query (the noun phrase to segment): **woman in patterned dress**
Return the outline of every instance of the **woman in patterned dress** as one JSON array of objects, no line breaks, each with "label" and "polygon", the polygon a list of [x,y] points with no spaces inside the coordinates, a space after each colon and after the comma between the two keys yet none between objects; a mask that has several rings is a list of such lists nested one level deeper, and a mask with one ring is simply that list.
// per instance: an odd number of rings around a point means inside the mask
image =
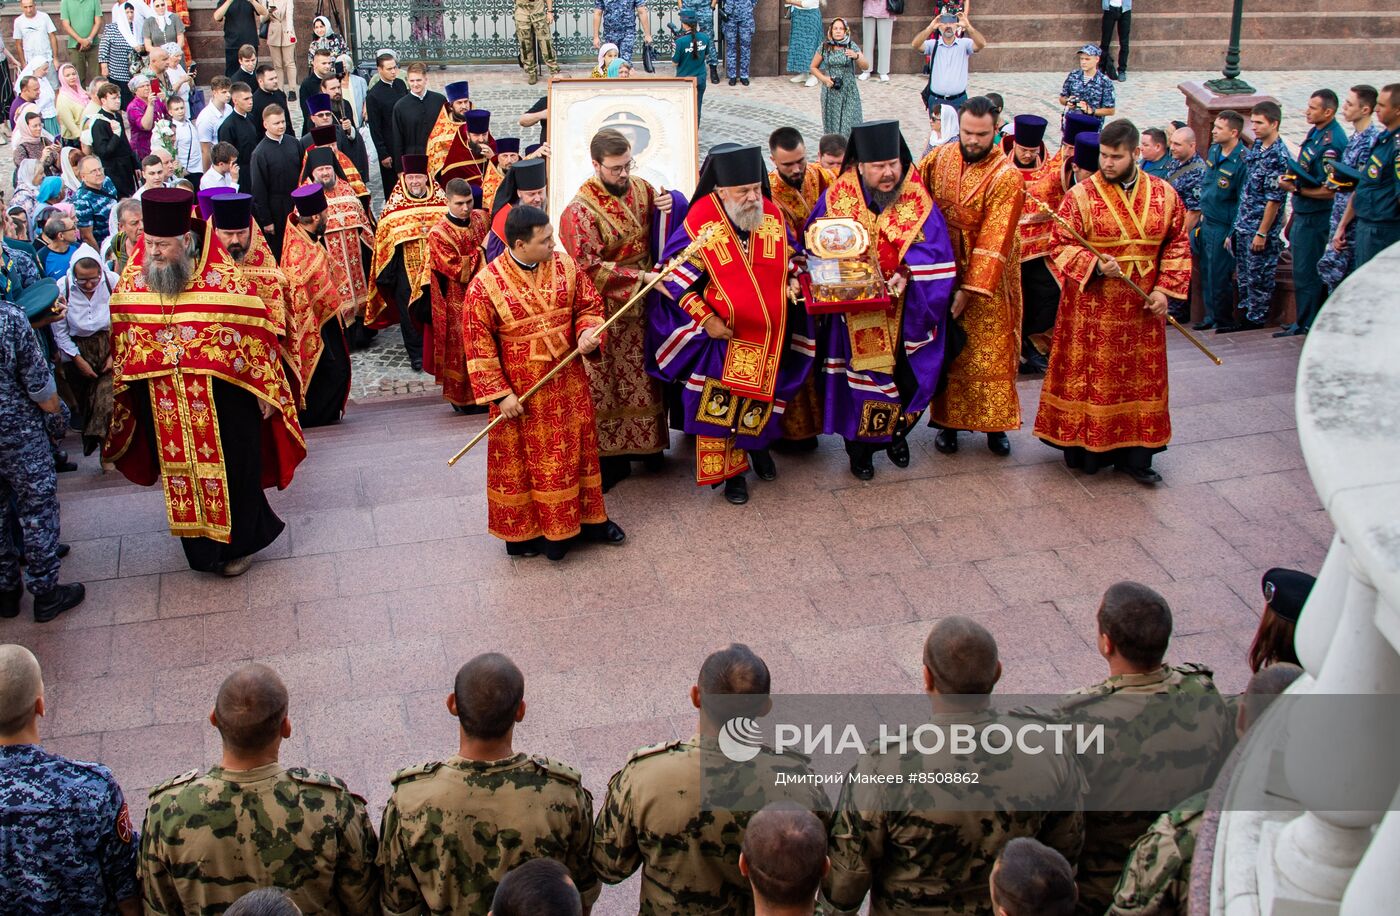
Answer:
[{"label": "woman in patterned dress", "polygon": [[810,73],[810,61],[819,50],[822,40],[822,18],[819,4],[820,0],[783,0],[790,8],[791,25],[786,69],[788,73],[795,74],[790,81],[794,83],[804,83],[810,88],[817,84],[817,77]]},{"label": "woman in patterned dress", "polygon": [[851,39],[845,18],[834,18],[827,30],[825,41],[812,58],[809,70],[822,84],[822,113],[824,133],[836,133],[847,136],[852,128],[863,120],[863,116],[856,75],[857,68],[867,68],[866,59],[859,46]]}]

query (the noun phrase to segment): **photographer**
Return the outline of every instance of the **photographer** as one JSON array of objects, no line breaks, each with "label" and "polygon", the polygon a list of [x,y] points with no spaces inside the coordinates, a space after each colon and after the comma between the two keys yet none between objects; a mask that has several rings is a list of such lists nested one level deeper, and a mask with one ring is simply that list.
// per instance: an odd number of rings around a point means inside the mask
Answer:
[{"label": "photographer", "polygon": [[[911,41],[911,46],[929,58],[929,81],[921,94],[931,117],[942,105],[950,106],[956,110],[966,101],[969,76],[969,62],[972,55],[987,46],[983,35],[972,27],[965,10],[957,13],[943,12]],[[960,38],[959,31],[966,33]],[[938,37],[932,38],[936,30]]]},{"label": "photographer", "polygon": [[1064,82],[1060,96],[1060,104],[1068,111],[1078,111],[1094,117],[1101,126],[1106,117],[1112,116],[1116,109],[1116,96],[1113,82],[1099,70],[1102,52],[1098,46],[1091,43],[1078,50],[1079,68],[1069,73]]},{"label": "photographer", "polygon": [[825,41],[813,58],[809,71],[822,83],[823,133],[847,136],[852,128],[863,121],[862,107],[857,83],[854,77],[856,68],[867,68],[867,60],[860,47],[851,39],[845,18],[838,17],[833,19],[827,30]]}]

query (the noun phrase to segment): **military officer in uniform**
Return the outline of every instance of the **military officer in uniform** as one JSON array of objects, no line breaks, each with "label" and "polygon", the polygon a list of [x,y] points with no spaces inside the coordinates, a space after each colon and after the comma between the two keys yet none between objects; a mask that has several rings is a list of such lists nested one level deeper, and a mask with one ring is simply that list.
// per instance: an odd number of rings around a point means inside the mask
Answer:
[{"label": "military officer in uniform", "polygon": [[[1152,780],[1152,794],[1181,800],[1210,787],[1234,740],[1233,722],[1207,668],[1198,664],[1168,665],[1164,662],[1172,629],[1171,611],[1163,597],[1143,584],[1123,581],[1108,588],[1097,611],[1098,649],[1110,669],[1108,679],[1078,690],[1064,701],[1062,711],[1076,722],[1106,721],[1115,733],[1105,753],[1080,756],[1095,803],[1085,814],[1085,840],[1077,871],[1080,914],[1102,914],[1110,904],[1132,844],[1150,826],[1160,812],[1138,810],[1143,786],[1124,774]],[[1188,731],[1173,725],[1182,704],[1143,705],[1143,696],[1189,697],[1194,708]]]},{"label": "military officer in uniform", "polygon": [[738,82],[747,87],[750,83],[751,42],[756,28],[754,17],[755,0],[719,0],[722,12],[725,61],[728,78],[728,85],[733,86]]},{"label": "military officer in uniform", "polygon": [[383,873],[382,907],[386,916],[423,913],[485,913],[505,873],[529,859],[550,858],[565,864],[585,904],[591,906],[600,892],[592,861],[592,799],[576,769],[540,755],[531,756],[512,747],[514,725],[525,717],[524,678],[518,667],[506,656],[489,652],[471,659],[459,669],[446,707],[459,721],[459,747],[456,756],[400,770],[393,778],[394,789],[382,816],[380,861]]},{"label": "military officer in uniform", "polygon": [[282,740],[291,736],[287,689],[277,674],[265,665],[246,664],[222,682],[210,720],[222,738],[222,763],[202,775],[195,769],[153,787],[141,837],[141,875],[147,915],[221,912],[248,891],[268,885],[283,888],[303,912],[350,915],[377,912],[380,882],[375,864],[377,842],[363,802],[336,777],[299,767],[285,768],[277,761]]},{"label": "military officer in uniform", "polygon": [[1333,241],[1339,247],[1345,246],[1347,225],[1355,221],[1356,267],[1360,267],[1381,251],[1400,240],[1400,142],[1396,139],[1400,130],[1400,82],[1384,86],[1379,94],[1374,114],[1385,130],[1378,138],[1366,163]]},{"label": "military officer in uniform", "polygon": [[1277,103],[1266,101],[1253,106],[1250,118],[1256,141],[1245,157],[1247,175],[1241,192],[1231,245],[1235,257],[1241,308],[1245,313],[1239,319],[1216,327],[1216,333],[1227,333],[1262,328],[1269,311],[1275,285],[1278,260],[1282,249],[1281,234],[1287,192],[1278,182],[1288,169],[1287,150],[1278,134],[1282,113]]},{"label": "military officer in uniform", "polygon": [[[60,565],[59,518],[55,458],[47,430],[63,410],[54,375],[28,318],[14,305],[0,300],[0,617],[13,618],[19,614],[22,595],[20,556],[25,558],[24,581],[34,598],[33,611],[36,622],[47,622],[84,600],[84,585],[57,583]],[[15,529],[22,534],[22,543],[11,543]],[[41,293],[44,283],[35,283],[30,288]],[[56,285],[49,281],[46,286],[56,294]],[[56,301],[51,295],[46,310]]]},{"label": "military officer in uniform", "polygon": [[[697,735],[635,750],[609,783],[608,792],[595,823],[593,860],[601,880],[616,885],[641,868],[641,913],[752,913],[754,908],[750,884],[737,868],[746,826],[751,814],[770,802],[786,799],[817,813],[829,805],[820,786],[799,779],[797,787],[777,788],[779,774],[810,775],[805,759],[791,752],[780,756],[763,747],[736,775],[739,785],[725,787],[717,742],[720,727],[733,715],[761,716],[769,707],[770,676],[765,662],[746,645],[733,644],[708,656],[690,693],[691,704],[700,711]],[[715,797],[704,797],[702,778]]]},{"label": "military officer in uniform", "polygon": [[[1070,754],[1027,754],[969,757],[946,752],[922,753],[912,748],[864,755],[844,783],[834,816],[829,845],[831,868],[823,884],[822,902],[839,912],[856,912],[868,891],[871,913],[975,914],[990,911],[990,879],[994,861],[1008,842],[1017,837],[1035,837],[1074,863],[1084,841],[1084,816],[1081,799],[1087,788],[1082,770]],[[929,725],[949,731],[962,727],[980,729],[994,724],[1014,735],[1032,719],[992,708],[991,694],[1002,673],[996,641],[989,630],[967,617],[953,616],[936,622],[923,647],[923,688],[933,705]],[[977,771],[978,785],[959,785],[947,794],[925,782],[875,783],[882,776],[959,771]]]},{"label": "military officer in uniform", "polygon": [[[1159,817],[1134,844],[1114,893],[1114,900],[1106,916],[1153,916],[1194,911],[1188,899],[1194,855],[1203,828],[1209,820],[1218,826],[1219,800],[1211,806],[1211,791],[1201,791]],[[1236,738],[1242,738],[1245,732],[1264,712],[1271,697],[1279,695],[1304,673],[1301,667],[1281,662],[1256,673],[1249,682],[1235,720]]]},{"label": "military officer in uniform", "polygon": [[1311,95],[1306,114],[1310,127],[1291,171],[1297,176],[1290,180],[1288,174],[1280,182],[1280,187],[1292,192],[1292,214],[1288,238],[1292,256],[1292,272],[1295,290],[1296,320],[1276,333],[1275,338],[1307,333],[1321,306],[1326,293],[1318,269],[1318,263],[1324,254],[1330,237],[1330,217],[1335,191],[1327,187],[1328,166],[1335,162],[1347,146],[1347,136],[1335,117],[1340,101],[1331,89],[1319,89]]},{"label": "military officer in uniform", "polygon": [[31,916],[117,913],[121,916],[140,916],[142,909],[137,870],[137,844],[123,793],[110,771],[105,766],[69,760],[41,748],[38,721],[47,712],[41,668],[35,656],[22,645],[0,645],[0,850],[0,911]]},{"label": "military officer in uniform", "polygon": [[527,74],[527,80],[530,85],[538,83],[540,59],[549,68],[551,75],[558,75],[561,69],[554,52],[551,26],[554,14],[553,0],[514,0],[514,16],[521,63]]},{"label": "military officer in uniform", "polygon": [[1202,293],[1205,313],[1202,321],[1193,326],[1197,330],[1207,330],[1233,323],[1234,291],[1232,280],[1236,259],[1228,244],[1237,214],[1239,196],[1246,173],[1244,158],[1247,149],[1240,140],[1244,125],[1243,117],[1231,109],[1218,114],[1212,126],[1212,143],[1206,159],[1206,168],[1200,191],[1201,220],[1197,231],[1192,234],[1193,251],[1202,269]]}]

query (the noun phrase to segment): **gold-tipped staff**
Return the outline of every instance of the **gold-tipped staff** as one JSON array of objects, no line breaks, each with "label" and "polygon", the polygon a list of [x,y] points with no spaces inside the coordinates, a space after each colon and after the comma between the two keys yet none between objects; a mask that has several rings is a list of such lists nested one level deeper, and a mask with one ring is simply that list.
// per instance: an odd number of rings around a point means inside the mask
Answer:
[{"label": "gold-tipped staff", "polygon": [[[611,316],[593,331],[599,335],[638,302],[669,274],[678,268],[720,233],[719,224],[712,224],[705,227],[694,240],[662,267],[655,278],[644,286]],[[559,372],[581,354],[577,347],[518,398],[522,405]],[[476,445],[499,423],[505,418],[503,413],[494,418],[448,461],[449,466],[455,465],[464,455]]]},{"label": "gold-tipped staff", "polygon": [[[1110,259],[1110,257],[1096,247],[1076,231],[1074,227],[1046,203],[1040,199],[1027,195],[1026,199],[1052,218],[1081,245],[1100,259]],[[1165,316],[1168,322],[1216,365],[1223,365],[1222,360],[1169,313]],[[1149,294],[1125,274],[1120,278],[1146,300],[1150,299]]]}]

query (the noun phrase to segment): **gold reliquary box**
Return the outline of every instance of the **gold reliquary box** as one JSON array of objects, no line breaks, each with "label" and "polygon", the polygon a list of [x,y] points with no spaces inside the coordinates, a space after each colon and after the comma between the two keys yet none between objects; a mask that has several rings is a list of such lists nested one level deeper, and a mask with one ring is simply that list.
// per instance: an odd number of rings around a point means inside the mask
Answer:
[{"label": "gold reliquary box", "polygon": [[812,314],[859,311],[884,310],[890,305],[886,285],[870,248],[870,235],[858,220],[836,217],[825,217],[813,221],[806,229],[806,240],[808,276],[804,285],[808,312]]}]

